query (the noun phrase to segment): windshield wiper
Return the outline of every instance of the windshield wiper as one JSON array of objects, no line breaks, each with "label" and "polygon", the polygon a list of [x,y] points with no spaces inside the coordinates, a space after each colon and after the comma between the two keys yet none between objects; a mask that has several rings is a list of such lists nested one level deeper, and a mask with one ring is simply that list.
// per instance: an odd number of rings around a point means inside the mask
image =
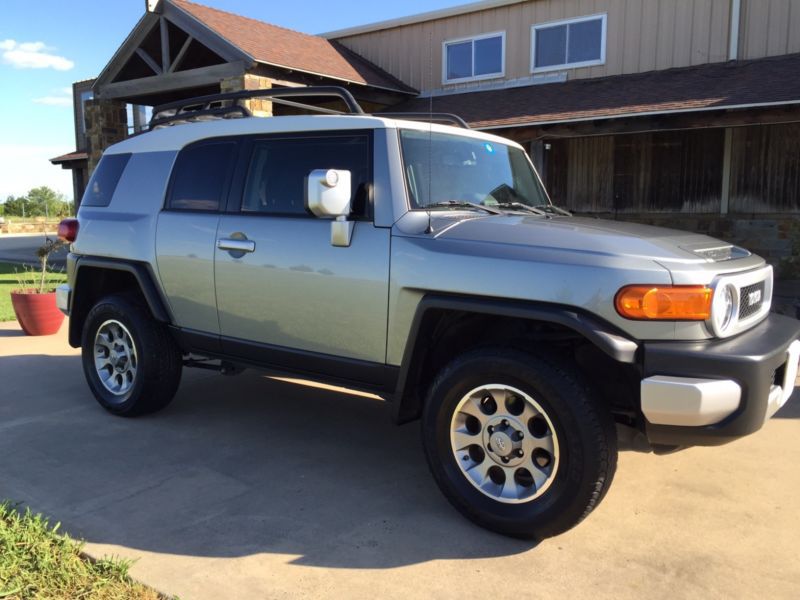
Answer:
[{"label": "windshield wiper", "polygon": [[502,214],[501,211],[489,207],[484,205],[466,201],[449,200],[447,201],[437,202],[424,206],[425,209],[438,208],[470,208],[479,209],[491,214]]},{"label": "windshield wiper", "polygon": [[552,204],[548,204],[544,205],[538,205],[534,207],[537,209],[546,211],[549,210],[557,214],[565,216],[572,216],[572,213],[566,210]]},{"label": "windshield wiper", "polygon": [[543,216],[547,216],[545,211],[541,210],[540,208],[529,205],[519,202],[502,202],[492,206],[495,206],[501,208],[517,210],[522,210]]}]

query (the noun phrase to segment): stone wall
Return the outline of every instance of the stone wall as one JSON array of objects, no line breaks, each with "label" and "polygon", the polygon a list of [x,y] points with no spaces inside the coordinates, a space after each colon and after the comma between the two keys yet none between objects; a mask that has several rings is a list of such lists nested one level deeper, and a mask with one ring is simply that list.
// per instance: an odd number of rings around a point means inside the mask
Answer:
[{"label": "stone wall", "polygon": [[[272,88],[272,80],[269,78],[252,74],[244,74],[244,75],[223,79],[220,84],[220,89],[221,93],[226,93],[247,90],[259,90]],[[239,101],[251,111],[254,116],[265,117],[272,116],[272,102],[267,98],[258,98]]]},{"label": "stone wall", "polygon": [[114,100],[94,100],[86,101],[84,110],[85,114],[88,161],[88,175],[90,176],[101,157],[104,150],[111,145],[127,138],[127,115],[125,103]]}]

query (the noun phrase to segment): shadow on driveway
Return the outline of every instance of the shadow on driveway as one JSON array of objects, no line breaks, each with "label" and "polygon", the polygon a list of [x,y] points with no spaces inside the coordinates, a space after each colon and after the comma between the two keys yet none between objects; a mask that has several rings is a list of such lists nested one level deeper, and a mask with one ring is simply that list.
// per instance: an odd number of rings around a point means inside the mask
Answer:
[{"label": "shadow on driveway", "polygon": [[0,475],[0,496],[21,501],[57,518],[71,534],[91,540],[155,552],[210,557],[235,557],[260,553],[296,555],[293,563],[338,568],[388,568],[444,558],[475,558],[516,554],[530,549],[533,544],[507,539],[484,531],[464,520],[440,494],[427,470],[416,424],[397,428],[389,422],[388,407],[381,401],[272,380],[252,370],[233,378],[189,370],[172,405],[159,414],[130,420],[111,416],[98,406],[85,385],[78,356],[8,356],[0,359]]}]

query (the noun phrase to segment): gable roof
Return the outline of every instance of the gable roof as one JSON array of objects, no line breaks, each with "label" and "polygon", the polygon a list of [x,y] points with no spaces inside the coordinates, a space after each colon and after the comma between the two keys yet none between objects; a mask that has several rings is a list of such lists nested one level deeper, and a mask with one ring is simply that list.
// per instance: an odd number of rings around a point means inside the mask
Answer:
[{"label": "gable roof", "polygon": [[[800,104],[800,53],[746,61],[733,61],[642,73],[493,90],[453,94],[433,97],[433,105],[435,112],[450,112],[460,116],[475,128],[488,129],[582,121],[643,115],[731,109],[761,106]],[[428,112],[430,97],[410,100],[390,109],[394,112]]]},{"label": "gable roof", "polygon": [[169,0],[171,4],[190,15],[231,44],[244,52],[257,62],[363,85],[414,94],[415,90],[338,43],[319,36],[306,34],[185,0]]}]

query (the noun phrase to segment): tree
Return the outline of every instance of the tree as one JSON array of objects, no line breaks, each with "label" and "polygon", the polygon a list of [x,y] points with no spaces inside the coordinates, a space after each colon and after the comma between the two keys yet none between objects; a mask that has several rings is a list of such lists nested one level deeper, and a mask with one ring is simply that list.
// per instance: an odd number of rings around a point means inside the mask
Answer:
[{"label": "tree", "polygon": [[58,193],[46,186],[40,186],[29,191],[27,195],[28,203],[25,210],[29,210],[31,216],[63,217],[69,214],[70,210],[70,205],[66,200],[63,194]]},{"label": "tree", "polygon": [[71,215],[72,206],[63,195],[44,185],[30,190],[26,196],[18,197],[8,196],[4,205],[4,212],[6,216],[30,217],[37,217],[46,216],[52,218],[57,218]]}]

